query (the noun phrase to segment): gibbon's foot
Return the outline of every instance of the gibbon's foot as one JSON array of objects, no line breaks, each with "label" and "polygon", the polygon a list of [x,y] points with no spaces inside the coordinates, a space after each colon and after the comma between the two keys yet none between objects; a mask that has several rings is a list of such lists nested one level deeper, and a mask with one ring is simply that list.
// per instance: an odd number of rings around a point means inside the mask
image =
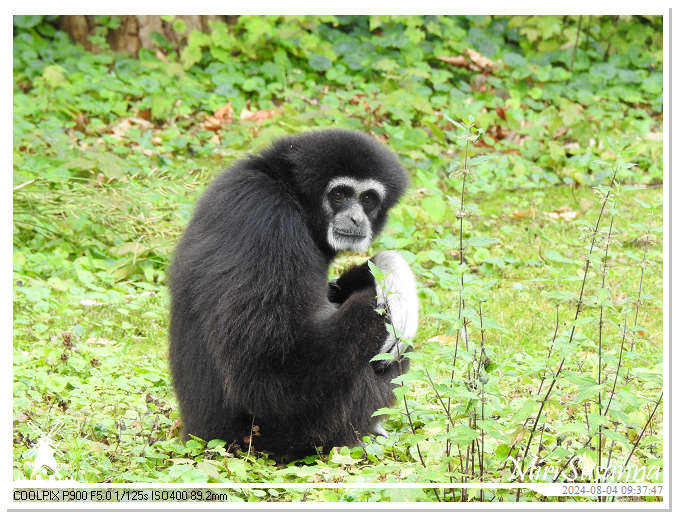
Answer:
[{"label": "gibbon's foot", "polygon": [[371,433],[377,436],[381,436],[383,437],[388,438],[388,434],[386,430],[385,430],[379,422],[376,422],[371,428],[370,433]]}]

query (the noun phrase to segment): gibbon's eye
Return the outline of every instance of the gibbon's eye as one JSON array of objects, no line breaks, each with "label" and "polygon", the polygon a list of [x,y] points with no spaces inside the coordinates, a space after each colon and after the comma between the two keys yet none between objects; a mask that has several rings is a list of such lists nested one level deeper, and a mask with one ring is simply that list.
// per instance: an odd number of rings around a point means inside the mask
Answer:
[{"label": "gibbon's eye", "polygon": [[366,211],[370,211],[374,209],[378,205],[379,201],[379,197],[377,195],[372,189],[361,194],[360,199],[361,204]]},{"label": "gibbon's eye", "polygon": [[344,202],[347,198],[351,196],[351,193],[349,189],[342,187],[337,187],[330,192],[329,197],[331,201],[336,203],[340,203]]}]

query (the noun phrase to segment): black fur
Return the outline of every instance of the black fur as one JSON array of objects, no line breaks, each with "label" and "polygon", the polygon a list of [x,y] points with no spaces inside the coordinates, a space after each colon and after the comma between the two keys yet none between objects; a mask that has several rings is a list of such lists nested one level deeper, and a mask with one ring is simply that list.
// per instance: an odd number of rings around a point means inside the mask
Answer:
[{"label": "black fur", "polygon": [[[406,187],[406,175],[394,154],[378,142],[362,133],[342,130],[323,130],[282,138],[260,154],[239,162],[218,177],[203,195],[175,253],[171,271],[171,367],[185,434],[236,442],[246,450],[251,440],[254,448],[281,456],[298,457],[337,445],[353,445],[372,428],[374,410],[394,403],[390,380],[408,367],[406,358],[378,373],[368,360],[377,354],[387,335],[383,316],[375,312],[376,292],[366,264],[353,268],[336,282],[337,289],[328,289],[327,272],[334,255],[326,239],[328,222],[320,203],[329,180],[339,176],[378,180],[386,186],[386,196],[377,215],[370,219],[375,237],[383,227],[388,209],[396,203]],[[249,438],[253,424],[260,428]]]}]

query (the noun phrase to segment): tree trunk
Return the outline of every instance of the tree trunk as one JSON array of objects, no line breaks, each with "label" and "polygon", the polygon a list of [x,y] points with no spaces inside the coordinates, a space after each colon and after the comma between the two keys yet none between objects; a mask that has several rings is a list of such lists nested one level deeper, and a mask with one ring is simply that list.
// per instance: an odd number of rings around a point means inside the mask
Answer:
[{"label": "tree trunk", "polygon": [[[119,16],[120,24],[117,29],[109,29],[106,35],[107,42],[113,51],[124,52],[136,56],[140,48],[154,49],[156,45],[151,38],[152,33],[156,32],[161,34],[175,45],[181,45],[192,30],[198,30],[202,32],[210,32],[209,21],[220,21],[228,23],[234,23],[237,16],[201,15],[176,15],[173,20],[182,19],[186,25],[186,30],[184,34],[176,33],[172,28],[172,22],[163,21],[159,15],[126,15]],[[95,16],[89,15],[67,15],[62,18],[62,29],[70,35],[76,43],[80,44],[92,52],[101,52],[98,47],[89,41],[89,37],[94,33],[96,26]]]}]

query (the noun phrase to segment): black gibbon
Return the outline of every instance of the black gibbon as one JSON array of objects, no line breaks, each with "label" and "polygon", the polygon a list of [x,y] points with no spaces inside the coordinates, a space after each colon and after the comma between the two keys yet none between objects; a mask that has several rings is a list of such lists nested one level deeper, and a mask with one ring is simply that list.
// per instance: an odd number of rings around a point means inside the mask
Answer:
[{"label": "black gibbon", "polygon": [[[354,445],[367,433],[386,434],[372,412],[394,402],[392,379],[408,368],[408,359],[402,356],[404,341],[413,337],[417,328],[417,299],[414,276],[403,258],[393,250],[379,253],[372,260],[387,276],[377,284],[366,263],[354,267],[329,284],[328,267],[339,250],[365,251],[382,228],[389,210],[406,189],[407,175],[394,154],[378,141],[360,132],[334,129],[299,134],[276,140],[267,150],[236,163],[217,178],[202,196],[175,253],[171,269],[171,321],[170,362],[185,432],[207,440],[218,438],[279,456],[293,459],[338,445]],[[380,352],[392,352],[394,361],[369,361]]]}]

